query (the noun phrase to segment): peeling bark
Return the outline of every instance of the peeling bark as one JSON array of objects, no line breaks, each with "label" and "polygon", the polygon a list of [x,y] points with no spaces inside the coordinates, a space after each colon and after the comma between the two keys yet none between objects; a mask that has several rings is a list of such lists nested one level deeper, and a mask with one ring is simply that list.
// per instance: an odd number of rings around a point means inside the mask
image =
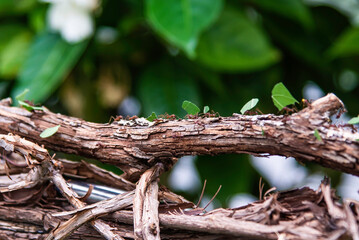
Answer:
[{"label": "peeling bark", "polygon": [[[312,161],[324,166],[359,176],[359,141],[359,133],[354,133],[349,129],[330,125],[329,117],[344,107],[342,102],[333,94],[328,95],[314,102],[310,106],[295,114],[278,116],[270,114],[250,116],[235,114],[231,117],[202,118],[182,120],[171,120],[161,119],[154,123],[141,119],[127,121],[123,120],[109,124],[90,123],[76,118],[53,113],[48,110],[30,112],[24,109],[0,105],[0,132],[17,134],[53,150],[95,158],[103,162],[118,166],[126,173],[125,177],[132,181],[136,181],[142,173],[159,161],[163,162],[166,167],[170,168],[178,157],[189,155],[209,155],[229,153],[247,153],[255,155],[264,154],[290,156],[295,158],[299,161]],[[44,130],[55,125],[62,125],[54,136],[44,139],[39,137],[40,133]],[[316,129],[322,140],[317,139],[314,134]]]},{"label": "peeling bark", "polygon": [[[0,238],[9,239],[92,239],[161,239],[224,239],[350,239],[359,240],[359,203],[350,199],[340,203],[329,185],[328,179],[324,180],[317,192],[307,188],[269,194],[262,200],[237,209],[218,209],[203,214],[196,210],[185,211],[195,205],[162,187],[158,188],[158,178],[162,172],[172,167],[180,156],[230,153],[275,154],[294,157],[299,161],[312,161],[324,166],[359,176],[359,142],[359,134],[351,129],[330,125],[329,117],[344,106],[334,94],[329,94],[299,112],[289,116],[262,115],[250,116],[235,114],[231,117],[199,118],[183,120],[158,119],[154,124],[143,119],[123,120],[109,124],[90,123],[79,119],[53,113],[47,110],[30,112],[20,108],[10,107],[8,100],[0,101],[0,132],[9,134],[0,136],[0,147],[2,159],[0,165],[0,197]],[[128,191],[109,199],[86,205],[67,184],[62,176],[69,176],[113,186]],[[50,156],[43,146],[58,151],[92,157],[120,167],[125,172],[125,176],[119,176],[85,162],[72,162]],[[53,136],[43,139],[38,136],[44,129],[61,124],[60,130]],[[320,137],[313,135],[316,129]]]}]

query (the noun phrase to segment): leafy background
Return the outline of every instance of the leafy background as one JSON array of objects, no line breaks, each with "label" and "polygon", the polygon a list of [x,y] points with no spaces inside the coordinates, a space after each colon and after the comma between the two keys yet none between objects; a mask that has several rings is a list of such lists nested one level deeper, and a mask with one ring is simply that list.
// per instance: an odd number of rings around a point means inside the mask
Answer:
[{"label": "leafy background", "polygon": [[[243,105],[254,97],[259,99],[258,107],[264,113],[278,113],[269,96],[275,83],[283,82],[297,100],[303,97],[315,98],[312,92],[321,94],[333,92],[344,101],[351,117],[359,113],[358,67],[359,63],[359,2],[347,0],[276,0],[165,0],[132,1],[128,0],[103,0],[93,14],[95,26],[92,37],[75,44],[66,42],[59,34],[49,29],[46,16],[50,4],[34,0],[1,0],[0,5],[0,97],[14,97],[25,89],[30,89],[26,99],[48,106],[51,110],[97,122],[109,122],[110,116],[135,114],[146,117],[153,112],[175,114],[181,117],[186,113],[180,106],[184,100],[188,100],[203,108],[204,104],[224,116],[240,111]],[[232,197],[238,193],[248,193],[258,197],[258,183],[260,175],[264,175],[268,188],[275,183],[246,155],[226,155],[211,157],[207,156],[183,161],[182,175],[167,173],[162,180],[180,193],[193,200],[197,198],[204,179],[208,180],[206,194],[211,197],[221,183],[223,187],[217,198],[217,204],[229,205]],[[331,176],[335,186],[344,180],[339,173],[307,164],[305,171],[307,177],[327,174]],[[302,185],[288,180],[286,188]],[[186,186],[174,182],[184,182],[183,176],[191,180]],[[181,175],[183,180],[172,181],[173,176]],[[276,172],[273,165],[269,171]]]}]

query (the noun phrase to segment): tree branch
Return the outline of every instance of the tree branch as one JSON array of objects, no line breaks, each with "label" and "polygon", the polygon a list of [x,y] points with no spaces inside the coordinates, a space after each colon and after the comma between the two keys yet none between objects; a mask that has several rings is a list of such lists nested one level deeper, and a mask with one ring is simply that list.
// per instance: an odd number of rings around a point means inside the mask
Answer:
[{"label": "tree branch", "polygon": [[[142,173],[159,161],[163,162],[167,168],[171,167],[176,158],[186,155],[209,155],[227,153],[271,154],[295,157],[298,161],[312,161],[326,167],[339,170],[359,176],[359,143],[355,140],[359,138],[359,134],[345,128],[332,126],[327,118],[343,107],[342,103],[333,93],[328,95],[312,103],[312,105],[293,115],[276,116],[271,114],[250,116],[235,114],[231,117],[202,118],[172,121],[160,118],[156,123],[146,121],[145,119],[123,120],[109,124],[102,124],[87,122],[80,119],[53,113],[48,110],[30,112],[21,108],[0,105],[0,128],[0,132],[5,133],[9,132],[23,136],[48,148],[64,152],[96,158],[103,162],[114,164],[123,170],[127,174],[125,178],[136,181]],[[54,136],[44,139],[39,136],[42,131],[56,125],[62,125]],[[316,129],[322,140],[317,139],[314,135]]]}]

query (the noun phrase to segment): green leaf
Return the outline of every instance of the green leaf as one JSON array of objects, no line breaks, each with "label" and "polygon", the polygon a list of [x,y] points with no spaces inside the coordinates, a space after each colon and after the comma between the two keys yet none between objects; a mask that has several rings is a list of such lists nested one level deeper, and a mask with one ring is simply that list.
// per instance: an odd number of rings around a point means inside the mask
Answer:
[{"label": "green leaf", "polygon": [[74,44],[70,44],[64,41],[59,35],[55,34],[46,33],[36,37],[29,50],[28,57],[25,62],[13,89],[11,96],[16,96],[26,88],[30,90],[28,97],[28,99],[37,102],[42,102],[51,95],[74,66],[83,52],[88,42],[87,41]]},{"label": "green leaf", "polygon": [[203,112],[204,113],[210,112],[209,111],[209,107],[207,106],[205,106]]},{"label": "green leaf", "polygon": [[45,129],[40,135],[41,138],[45,138],[49,137],[53,135],[57,132],[60,127],[60,125],[57,125],[57,126]]},{"label": "green leaf", "polygon": [[30,43],[31,37],[32,35],[29,30],[26,29],[25,26],[18,24],[3,24],[0,28],[0,77],[5,78],[11,79],[15,77],[19,69],[26,57],[27,50]]},{"label": "green leaf", "polygon": [[3,50],[0,55],[0,75],[6,78],[14,78],[17,74],[26,57],[28,49],[30,45],[32,34],[28,31],[23,31],[12,38],[10,42],[6,46]]},{"label": "green leaf", "polygon": [[155,120],[156,118],[157,120],[157,116],[155,112],[151,112],[153,113],[151,115],[147,117],[147,120],[151,122]]},{"label": "green leaf", "polygon": [[308,9],[302,0],[252,0],[251,2],[256,6],[257,6],[265,10],[270,11],[276,13],[301,24],[304,28],[308,29],[312,29],[314,25],[313,20]]},{"label": "green leaf", "polygon": [[19,103],[22,108],[23,106],[26,110],[30,111],[37,110],[43,111],[44,110],[43,107],[33,106],[27,103],[20,100],[18,100],[18,104]]},{"label": "green leaf", "polygon": [[15,0],[17,1],[11,0],[1,0],[0,3],[0,16],[7,16],[17,14],[27,13],[34,7],[35,7],[38,1],[36,0]]},{"label": "green leaf", "polygon": [[197,84],[194,78],[183,69],[176,66],[166,59],[165,60],[149,66],[140,77],[139,85],[139,91],[138,95],[141,101],[143,108],[143,114],[147,116],[151,114],[153,111],[159,114],[169,113],[178,116],[182,116],[183,112],[180,106],[184,100],[189,99],[201,105]]},{"label": "green leaf", "polygon": [[200,109],[193,103],[189,101],[185,100],[186,101],[183,101],[182,107],[187,113],[191,115],[195,115],[199,113],[200,111]]},{"label": "green leaf", "polygon": [[359,117],[355,117],[351,119],[348,121],[348,124],[354,124],[352,125],[356,124],[359,124]]},{"label": "green leaf", "polygon": [[322,141],[322,139],[317,129],[314,130],[314,135],[317,139],[318,141]]},{"label": "green leaf", "polygon": [[19,101],[23,101],[24,100],[26,95],[29,91],[29,89],[24,89],[24,91],[16,96],[15,99]]},{"label": "green leaf", "polygon": [[256,106],[259,101],[259,99],[255,98],[252,99],[243,106],[241,110],[240,109],[241,114],[243,114],[247,111],[250,110]]},{"label": "green leaf", "polygon": [[358,45],[359,39],[359,27],[352,27],[354,28],[350,28],[343,33],[334,43],[328,51],[329,56],[333,58],[341,57],[345,57],[359,55],[359,43]]},{"label": "green leaf", "polygon": [[285,106],[293,104],[298,102],[291,94],[288,90],[284,85],[284,84],[280,82],[275,85],[272,91],[272,97],[271,95],[274,104],[278,109],[279,111],[283,109]]},{"label": "green leaf", "polygon": [[201,36],[200,41],[198,45],[197,52],[198,61],[207,66],[220,71],[251,71],[261,69],[269,66],[278,61],[280,57],[279,52],[272,47],[263,31],[258,26],[253,23],[243,14],[235,10],[225,9],[218,21],[207,31]]},{"label": "green leaf", "polygon": [[161,36],[168,41],[186,52],[189,57],[194,57],[199,35],[211,24],[216,20],[219,15],[222,8],[223,2],[222,0],[164,0],[145,0],[146,8],[146,16],[153,29]]}]

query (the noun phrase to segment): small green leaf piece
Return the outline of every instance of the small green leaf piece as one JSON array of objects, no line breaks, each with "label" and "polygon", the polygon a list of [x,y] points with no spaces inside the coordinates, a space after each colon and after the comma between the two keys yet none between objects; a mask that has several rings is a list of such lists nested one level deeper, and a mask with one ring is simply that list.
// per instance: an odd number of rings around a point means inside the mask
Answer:
[{"label": "small green leaf piece", "polygon": [[157,116],[155,112],[151,112],[153,113],[149,116],[147,118],[148,121],[153,122],[156,118],[157,120]]},{"label": "small green leaf piece", "polygon": [[18,102],[21,106],[22,107],[31,112],[31,111],[36,110],[44,111],[42,110],[44,110],[43,107],[33,106],[23,101],[19,100],[18,101]]},{"label": "small green leaf piece", "polygon": [[284,85],[284,84],[280,82],[281,83],[277,83],[272,90],[272,97],[271,95],[274,104],[278,109],[279,111],[283,109],[285,106],[293,104],[298,102],[291,94],[288,90]]},{"label": "small green leaf piece", "polygon": [[24,91],[19,94],[14,98],[19,101],[23,101],[24,100],[26,95],[29,91],[29,89],[24,89]]},{"label": "small green leaf piece", "polygon": [[240,111],[242,113],[240,114],[244,114],[247,111],[252,109],[256,106],[259,101],[259,99],[255,98],[252,99],[245,104]]},{"label": "small green leaf piece", "polygon": [[359,116],[357,117],[355,117],[349,120],[348,123],[349,124],[354,124],[352,125],[357,124],[359,124]]},{"label": "small green leaf piece", "polygon": [[314,135],[317,139],[318,141],[322,141],[322,139],[317,129],[314,130]]},{"label": "small green leaf piece", "polygon": [[204,114],[208,112],[209,112],[209,107],[207,106],[205,106],[203,112]]},{"label": "small green leaf piece", "polygon": [[60,125],[57,125],[57,126],[45,129],[40,135],[41,138],[45,138],[49,137],[53,135],[57,132],[60,127]]},{"label": "small green leaf piece", "polygon": [[182,105],[182,107],[187,113],[191,115],[195,115],[199,113],[200,111],[200,109],[193,103],[189,101],[185,100]]}]

